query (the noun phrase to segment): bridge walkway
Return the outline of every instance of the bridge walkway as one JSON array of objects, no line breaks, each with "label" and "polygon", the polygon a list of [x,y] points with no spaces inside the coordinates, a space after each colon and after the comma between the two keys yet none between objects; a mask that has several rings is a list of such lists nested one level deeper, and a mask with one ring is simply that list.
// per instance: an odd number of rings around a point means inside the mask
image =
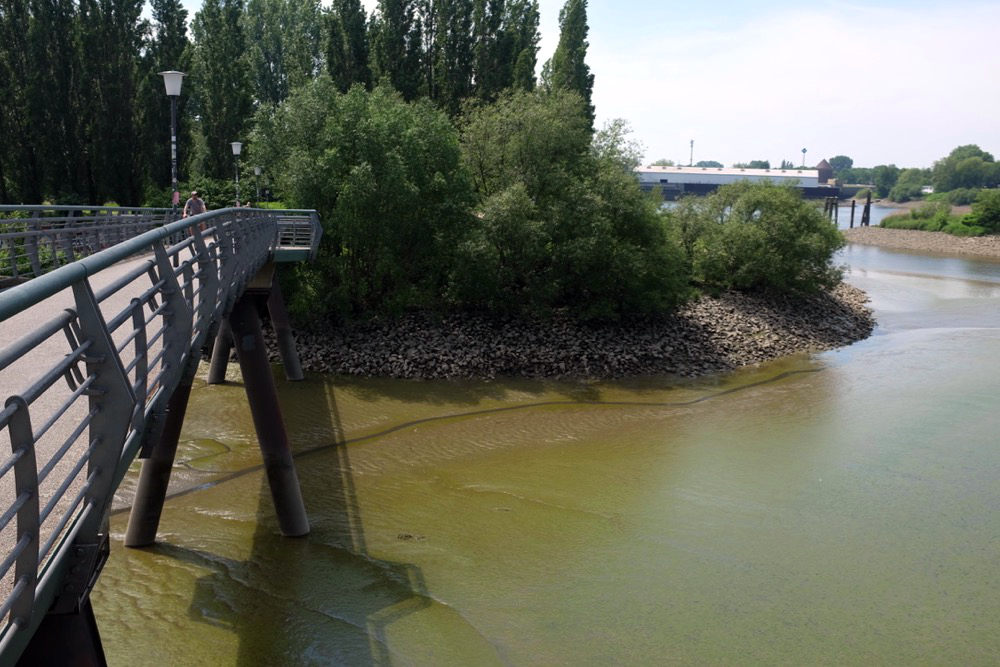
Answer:
[{"label": "bridge walkway", "polygon": [[[274,262],[306,260],[315,255],[321,230],[315,212],[229,209],[175,221],[170,212],[126,214],[104,227],[76,211],[45,215],[28,208],[28,218],[5,224],[0,239],[0,275],[16,285],[0,293],[0,390],[6,398],[0,416],[0,447],[12,454],[0,463],[0,620],[0,664],[9,664],[41,642],[32,641],[47,619],[80,617],[83,621],[58,625],[57,632],[97,637],[85,627],[94,624],[88,595],[108,554],[107,519],[114,494],[133,459],[157,452],[171,418],[183,420],[183,410],[168,412],[196,367],[202,351],[227,317],[238,327],[242,320],[257,318],[252,302],[243,298],[249,285],[271,275]],[[248,360],[267,363],[262,349]],[[144,496],[156,500],[155,488]]]}]

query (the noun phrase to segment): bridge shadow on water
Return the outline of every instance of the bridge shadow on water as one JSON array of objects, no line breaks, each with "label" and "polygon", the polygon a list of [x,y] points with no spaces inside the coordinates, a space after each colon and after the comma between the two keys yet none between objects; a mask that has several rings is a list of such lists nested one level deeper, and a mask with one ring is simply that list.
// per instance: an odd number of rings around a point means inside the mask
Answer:
[{"label": "bridge shadow on water", "polygon": [[[247,559],[237,561],[211,552],[157,542],[152,551],[211,573],[198,579],[189,609],[190,620],[215,625],[238,635],[238,650],[235,664],[221,658],[218,664],[234,664],[240,667],[307,664],[386,665],[393,663],[387,635],[390,625],[431,605],[421,571],[416,566],[372,557],[368,550],[352,466],[333,387],[325,386],[326,410],[314,410],[313,415],[326,415],[329,421],[322,425],[332,439],[329,445],[296,456],[297,470],[311,525],[311,533],[299,539],[280,536],[266,476],[259,470],[255,526]],[[229,476],[223,484],[240,483],[240,477]],[[319,391],[308,394],[318,399]]]}]

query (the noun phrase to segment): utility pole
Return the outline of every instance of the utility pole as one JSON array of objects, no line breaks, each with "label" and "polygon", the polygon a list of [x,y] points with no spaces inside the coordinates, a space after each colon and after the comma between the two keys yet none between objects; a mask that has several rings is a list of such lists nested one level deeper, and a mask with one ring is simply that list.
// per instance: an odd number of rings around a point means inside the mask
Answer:
[{"label": "utility pole", "polygon": [[693,164],[693,151],[694,139],[690,140],[690,150],[689,167],[694,165]]}]

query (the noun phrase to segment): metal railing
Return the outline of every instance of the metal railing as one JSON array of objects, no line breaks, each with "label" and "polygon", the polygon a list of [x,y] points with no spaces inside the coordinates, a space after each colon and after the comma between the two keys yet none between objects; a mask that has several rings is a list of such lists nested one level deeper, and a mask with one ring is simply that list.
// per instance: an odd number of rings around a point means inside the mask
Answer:
[{"label": "metal railing", "polygon": [[38,276],[167,223],[179,217],[179,212],[162,208],[97,207],[69,206],[22,206],[0,205],[0,280],[5,286]]},{"label": "metal railing", "polygon": [[[262,266],[286,251],[315,253],[321,229],[315,212],[224,209],[177,221],[169,220],[170,211],[147,209],[139,213],[112,213],[103,227],[97,216],[59,214],[3,222],[3,247],[16,261],[9,264],[11,278],[32,280],[0,292],[0,321],[8,330],[0,352],[0,389],[7,398],[0,413],[0,446],[9,445],[10,456],[0,462],[0,656],[18,653],[48,611],[73,609],[89,591],[107,553],[107,516],[113,496],[133,459],[156,440],[169,397],[187,369],[198,363],[202,346]],[[43,263],[41,248],[51,248],[52,263]],[[117,233],[120,240],[106,249],[100,248]],[[25,224],[19,240],[11,223]]]}]

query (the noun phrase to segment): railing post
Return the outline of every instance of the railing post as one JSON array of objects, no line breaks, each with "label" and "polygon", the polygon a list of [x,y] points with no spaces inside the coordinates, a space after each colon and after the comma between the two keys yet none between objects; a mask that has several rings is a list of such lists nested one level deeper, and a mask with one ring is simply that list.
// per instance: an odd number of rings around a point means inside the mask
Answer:
[{"label": "railing post", "polygon": [[12,453],[21,456],[14,466],[15,482],[15,497],[23,502],[17,513],[17,541],[15,549],[21,549],[16,558],[14,584],[18,590],[10,609],[10,622],[23,629],[29,622],[33,611],[39,556],[39,500],[37,470],[33,433],[27,403],[19,396],[12,396],[6,400],[6,407],[17,406],[10,420],[9,429]]}]

